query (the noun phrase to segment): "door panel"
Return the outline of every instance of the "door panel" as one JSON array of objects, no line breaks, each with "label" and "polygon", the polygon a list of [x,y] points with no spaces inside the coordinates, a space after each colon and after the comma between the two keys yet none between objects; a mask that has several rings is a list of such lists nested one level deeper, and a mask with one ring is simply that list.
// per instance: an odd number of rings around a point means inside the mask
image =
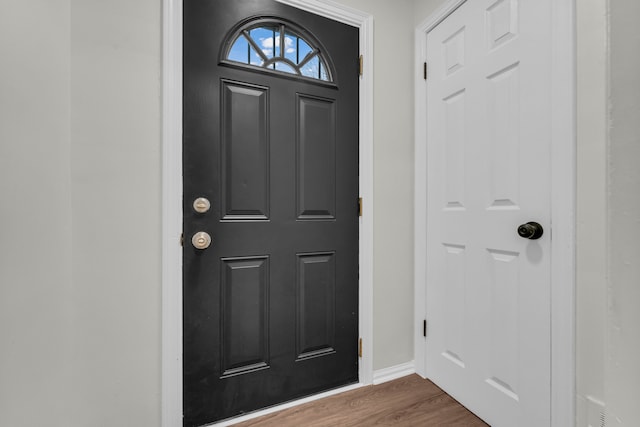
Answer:
[{"label": "door panel", "polygon": [[269,219],[270,182],[269,177],[269,140],[268,127],[269,121],[268,88],[234,82],[222,81],[222,109],[221,113],[222,149],[221,155],[222,167],[222,211],[224,220],[260,219]]},{"label": "door panel", "polygon": [[222,333],[221,343],[222,353],[222,377],[235,375],[258,369],[269,367],[269,307],[268,303],[269,287],[269,257],[264,257],[250,258],[222,259],[221,301]]},{"label": "door panel", "polygon": [[[183,327],[184,425],[191,426],[206,424],[358,381],[358,205],[358,29],[267,0],[209,0],[184,2],[184,69],[183,110],[184,230]],[[234,28],[256,17],[261,23],[277,21],[293,28],[302,28],[327,58],[333,82],[324,82],[225,61],[220,52]],[[202,230],[212,235],[209,248],[200,251],[190,244],[192,235]],[[199,214],[192,205],[201,196],[211,201],[210,210]],[[273,56],[272,48],[264,39],[258,47]],[[245,43],[245,49],[256,55],[255,47]]]},{"label": "door panel", "polygon": [[335,290],[335,253],[316,253],[314,254],[297,254],[298,260],[297,293],[298,297],[297,338],[297,360],[324,355],[335,351],[335,305],[336,301]]},{"label": "door panel", "polygon": [[[550,140],[551,112],[550,73],[551,65],[550,0],[484,0],[466,2],[427,35],[428,87],[427,303],[429,330],[427,341],[427,375],[445,390],[493,426],[541,426],[550,424]],[[519,225],[534,220],[547,229],[539,240],[523,239],[516,231]]]},{"label": "door panel", "polygon": [[302,94],[297,94],[296,126],[297,130],[297,187],[298,219],[335,219],[336,185],[335,181],[336,107],[336,101],[332,99],[321,99]]}]

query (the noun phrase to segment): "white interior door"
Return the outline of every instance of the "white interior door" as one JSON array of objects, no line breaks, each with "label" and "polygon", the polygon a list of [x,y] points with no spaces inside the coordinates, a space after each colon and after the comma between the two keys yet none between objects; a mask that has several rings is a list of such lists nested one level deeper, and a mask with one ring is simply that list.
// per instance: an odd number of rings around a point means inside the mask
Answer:
[{"label": "white interior door", "polygon": [[[427,60],[429,73],[427,83],[427,316],[428,325],[426,363],[427,376],[492,426],[550,426],[551,396],[551,269],[551,245],[550,162],[552,110],[551,99],[551,0],[472,0],[465,2],[427,35]],[[544,234],[537,241],[520,237],[518,226],[534,220],[544,228]]]}]

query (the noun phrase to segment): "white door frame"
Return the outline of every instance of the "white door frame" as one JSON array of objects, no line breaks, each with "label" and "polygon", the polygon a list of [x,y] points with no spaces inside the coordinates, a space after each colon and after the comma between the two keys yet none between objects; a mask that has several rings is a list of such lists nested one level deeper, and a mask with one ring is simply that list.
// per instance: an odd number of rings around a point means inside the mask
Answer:
[{"label": "white door frame", "polygon": [[[553,0],[552,5],[552,94],[553,98],[551,156],[551,221],[553,229],[551,271],[552,288],[551,293],[551,426],[556,427],[575,426],[575,244],[576,154],[576,95],[575,0]],[[416,372],[425,378],[426,341],[423,335],[422,323],[426,316],[426,259],[427,167],[427,148],[425,143],[427,136],[427,86],[423,76],[423,64],[427,57],[426,37],[429,32],[467,0],[450,0],[417,27],[415,33],[415,209],[415,244],[414,248],[415,282],[415,329],[414,340]]]},{"label": "white door frame", "polygon": [[[162,87],[163,91],[162,132],[162,386],[162,427],[182,426],[183,405],[182,356],[182,252],[180,244],[182,229],[182,19],[182,0],[163,0],[163,68]],[[359,239],[359,331],[364,344],[359,366],[359,380],[362,385],[372,384],[373,374],[373,323],[372,319],[373,299],[373,17],[368,14],[324,0],[276,0],[280,2],[359,28],[360,50],[364,60],[364,73],[360,78],[359,101],[359,160],[360,166],[359,191],[362,198],[364,215],[360,218]]]}]

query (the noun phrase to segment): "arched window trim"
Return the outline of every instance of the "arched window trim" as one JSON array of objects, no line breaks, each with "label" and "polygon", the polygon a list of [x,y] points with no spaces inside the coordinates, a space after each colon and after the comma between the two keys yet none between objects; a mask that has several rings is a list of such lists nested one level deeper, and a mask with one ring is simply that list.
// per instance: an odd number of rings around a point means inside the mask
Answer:
[{"label": "arched window trim", "polygon": [[[298,25],[278,17],[262,17],[249,18],[237,24],[228,34],[221,50],[220,62],[223,63],[276,74],[289,77],[294,77],[325,84],[337,84],[336,74],[331,60],[319,40]],[[251,36],[250,31],[261,28],[277,28],[279,45],[279,55],[275,56],[275,45],[273,57],[268,57],[255,39]],[[303,41],[311,50],[297,63],[285,57],[285,40],[287,35],[292,35]],[[244,38],[250,47],[247,54],[247,62],[242,62],[228,58],[232,49],[239,38]],[[319,58],[319,75],[315,78],[304,74],[301,69],[316,57]],[[251,63],[251,52],[257,54],[263,62],[258,65]],[[295,72],[282,71],[274,68],[278,63],[284,64]],[[327,78],[322,78],[323,71]]]}]

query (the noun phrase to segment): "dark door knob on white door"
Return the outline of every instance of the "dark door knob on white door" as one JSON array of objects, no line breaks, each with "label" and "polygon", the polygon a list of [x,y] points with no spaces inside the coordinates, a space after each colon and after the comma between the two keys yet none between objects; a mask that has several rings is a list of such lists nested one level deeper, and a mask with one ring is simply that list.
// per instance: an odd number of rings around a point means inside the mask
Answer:
[{"label": "dark door knob on white door", "polygon": [[517,230],[519,236],[528,239],[533,240],[537,240],[542,236],[544,232],[543,227],[539,223],[535,222],[528,222],[528,223],[520,225]]}]

